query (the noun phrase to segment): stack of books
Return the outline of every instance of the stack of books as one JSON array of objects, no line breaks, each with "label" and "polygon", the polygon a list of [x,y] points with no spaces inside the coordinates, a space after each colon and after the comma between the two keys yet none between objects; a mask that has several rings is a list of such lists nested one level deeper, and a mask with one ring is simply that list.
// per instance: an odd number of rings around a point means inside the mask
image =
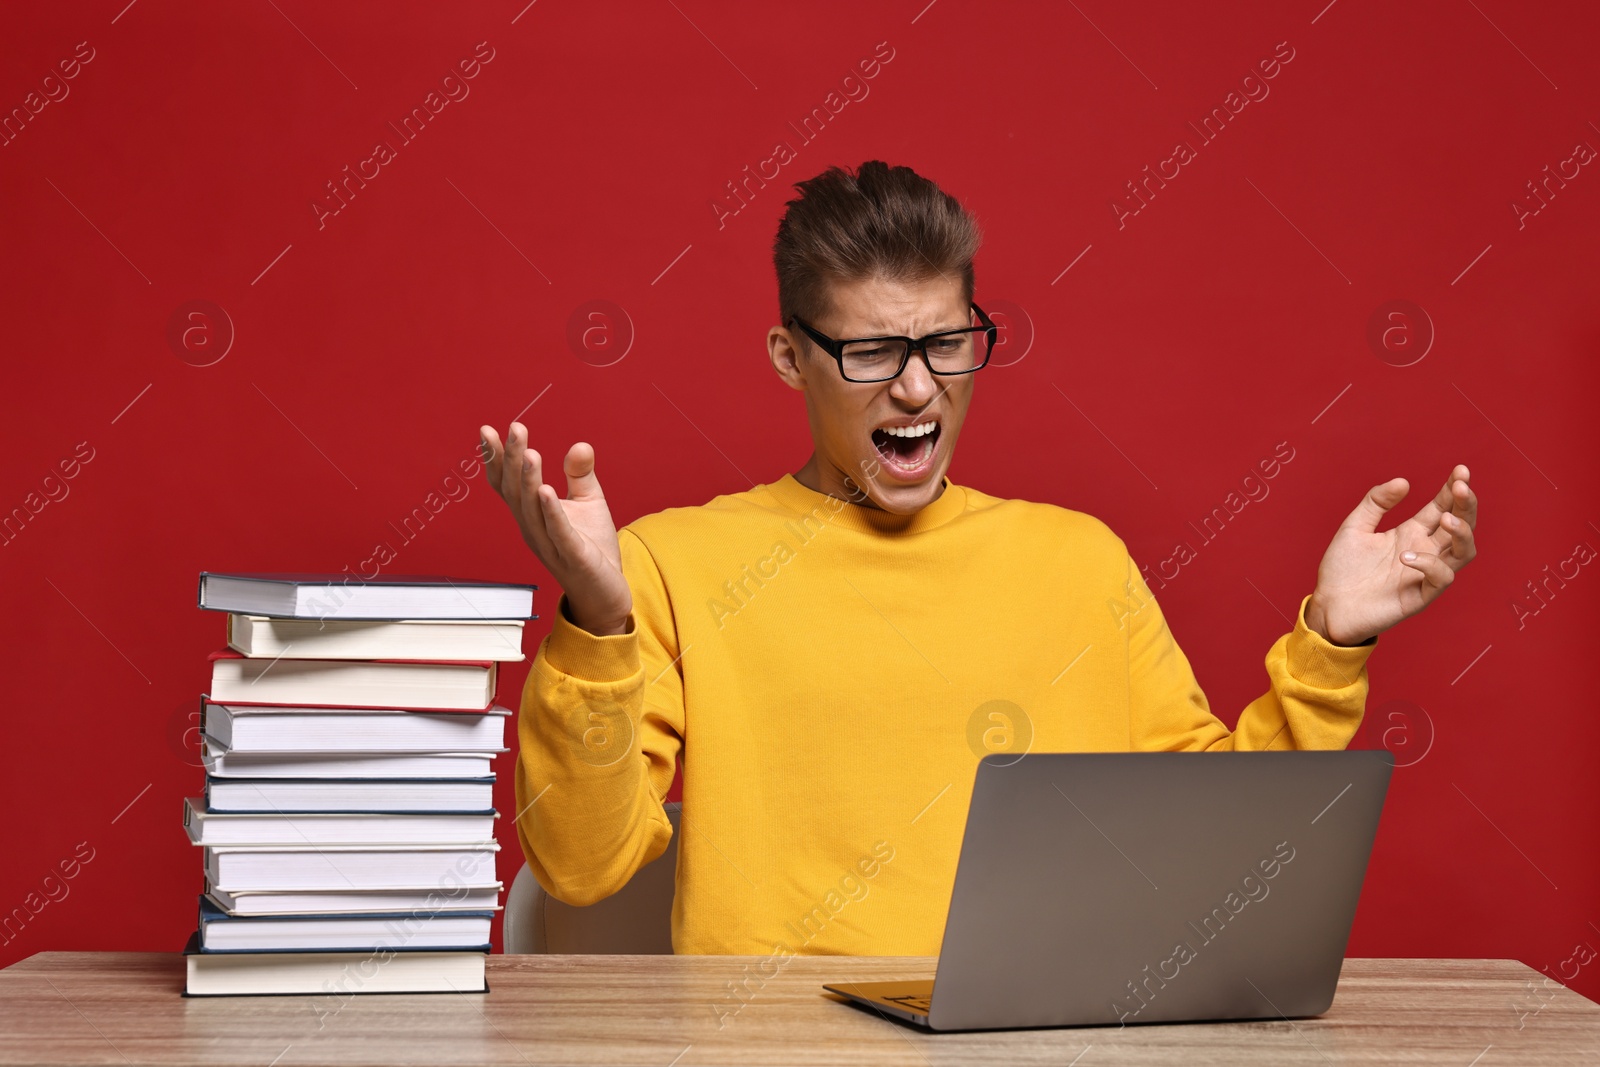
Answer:
[{"label": "stack of books", "polygon": [[498,662],[523,660],[522,635],[536,587],[436,577],[386,576],[362,583],[346,575],[201,573],[198,598],[202,609],[227,612],[227,648],[211,654],[211,688],[201,699],[205,795],[184,800],[184,829],[203,855],[205,881],[197,928],[186,950],[188,995],[484,991],[492,915],[500,907],[491,760],[504,750],[509,709],[494,704]]}]

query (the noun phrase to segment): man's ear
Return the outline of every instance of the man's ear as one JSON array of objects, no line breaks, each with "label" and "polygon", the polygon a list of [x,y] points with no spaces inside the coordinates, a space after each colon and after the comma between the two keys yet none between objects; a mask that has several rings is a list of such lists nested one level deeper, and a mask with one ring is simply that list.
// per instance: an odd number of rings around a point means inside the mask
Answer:
[{"label": "man's ear", "polygon": [[804,373],[800,364],[801,354],[797,347],[797,339],[783,326],[773,326],[767,336],[769,359],[777,375],[791,388],[802,391],[805,389]]}]

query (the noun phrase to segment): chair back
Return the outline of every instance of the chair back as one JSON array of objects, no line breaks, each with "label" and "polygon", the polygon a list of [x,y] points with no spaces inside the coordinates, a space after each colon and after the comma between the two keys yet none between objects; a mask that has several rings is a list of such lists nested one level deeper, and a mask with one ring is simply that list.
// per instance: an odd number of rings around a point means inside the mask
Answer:
[{"label": "chair back", "polygon": [[681,803],[669,802],[663,805],[674,831],[665,853],[638,870],[624,887],[616,893],[585,908],[568,905],[547,895],[525,863],[515,879],[504,904],[504,944],[506,953],[610,954],[672,954],[671,918],[675,884]]}]

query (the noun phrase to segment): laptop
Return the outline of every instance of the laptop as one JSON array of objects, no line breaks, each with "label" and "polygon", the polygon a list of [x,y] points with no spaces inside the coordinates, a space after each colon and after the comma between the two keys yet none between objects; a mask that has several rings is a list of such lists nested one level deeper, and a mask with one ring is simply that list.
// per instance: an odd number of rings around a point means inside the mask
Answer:
[{"label": "laptop", "polygon": [[978,766],[935,977],[924,981],[831,983],[824,989],[933,1031],[1295,1018],[1319,1015],[1331,1006],[1393,764],[1389,751],[999,754],[984,757]]}]

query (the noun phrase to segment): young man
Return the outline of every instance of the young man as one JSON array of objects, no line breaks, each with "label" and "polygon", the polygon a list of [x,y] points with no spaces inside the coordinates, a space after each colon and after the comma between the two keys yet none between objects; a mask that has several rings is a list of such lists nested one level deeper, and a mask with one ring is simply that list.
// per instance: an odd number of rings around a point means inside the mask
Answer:
[{"label": "young man", "polygon": [[541,457],[514,422],[504,450],[493,427],[481,427],[489,481],[508,503],[528,544],[565,592],[527,680],[518,723],[517,832],[536,878],[556,898],[580,905],[608,896],[666,848],[672,832],[661,803],[682,756],[683,813],[673,926],[674,950],[688,953],[937,955],[977,761],[985,752],[1344,748],[1361,722],[1375,635],[1425,607],[1472,557],[1477,503],[1461,465],[1415,517],[1380,535],[1376,524],[1409,490],[1398,477],[1373,488],[1337,531],[1293,628],[1266,653],[1269,689],[1244,709],[1232,733],[1215,716],[1122,539],[1092,516],[1053,505],[995,498],[945,478],[994,330],[972,299],[978,227],[955,200],[909,169],[869,161],[854,174],[834,168],[797,186],[774,243],[782,321],[766,337],[774,371],[804,397],[815,450],[796,474],[695,507],[673,508],[615,530],[586,443],[566,454],[567,499],[544,483]]}]

